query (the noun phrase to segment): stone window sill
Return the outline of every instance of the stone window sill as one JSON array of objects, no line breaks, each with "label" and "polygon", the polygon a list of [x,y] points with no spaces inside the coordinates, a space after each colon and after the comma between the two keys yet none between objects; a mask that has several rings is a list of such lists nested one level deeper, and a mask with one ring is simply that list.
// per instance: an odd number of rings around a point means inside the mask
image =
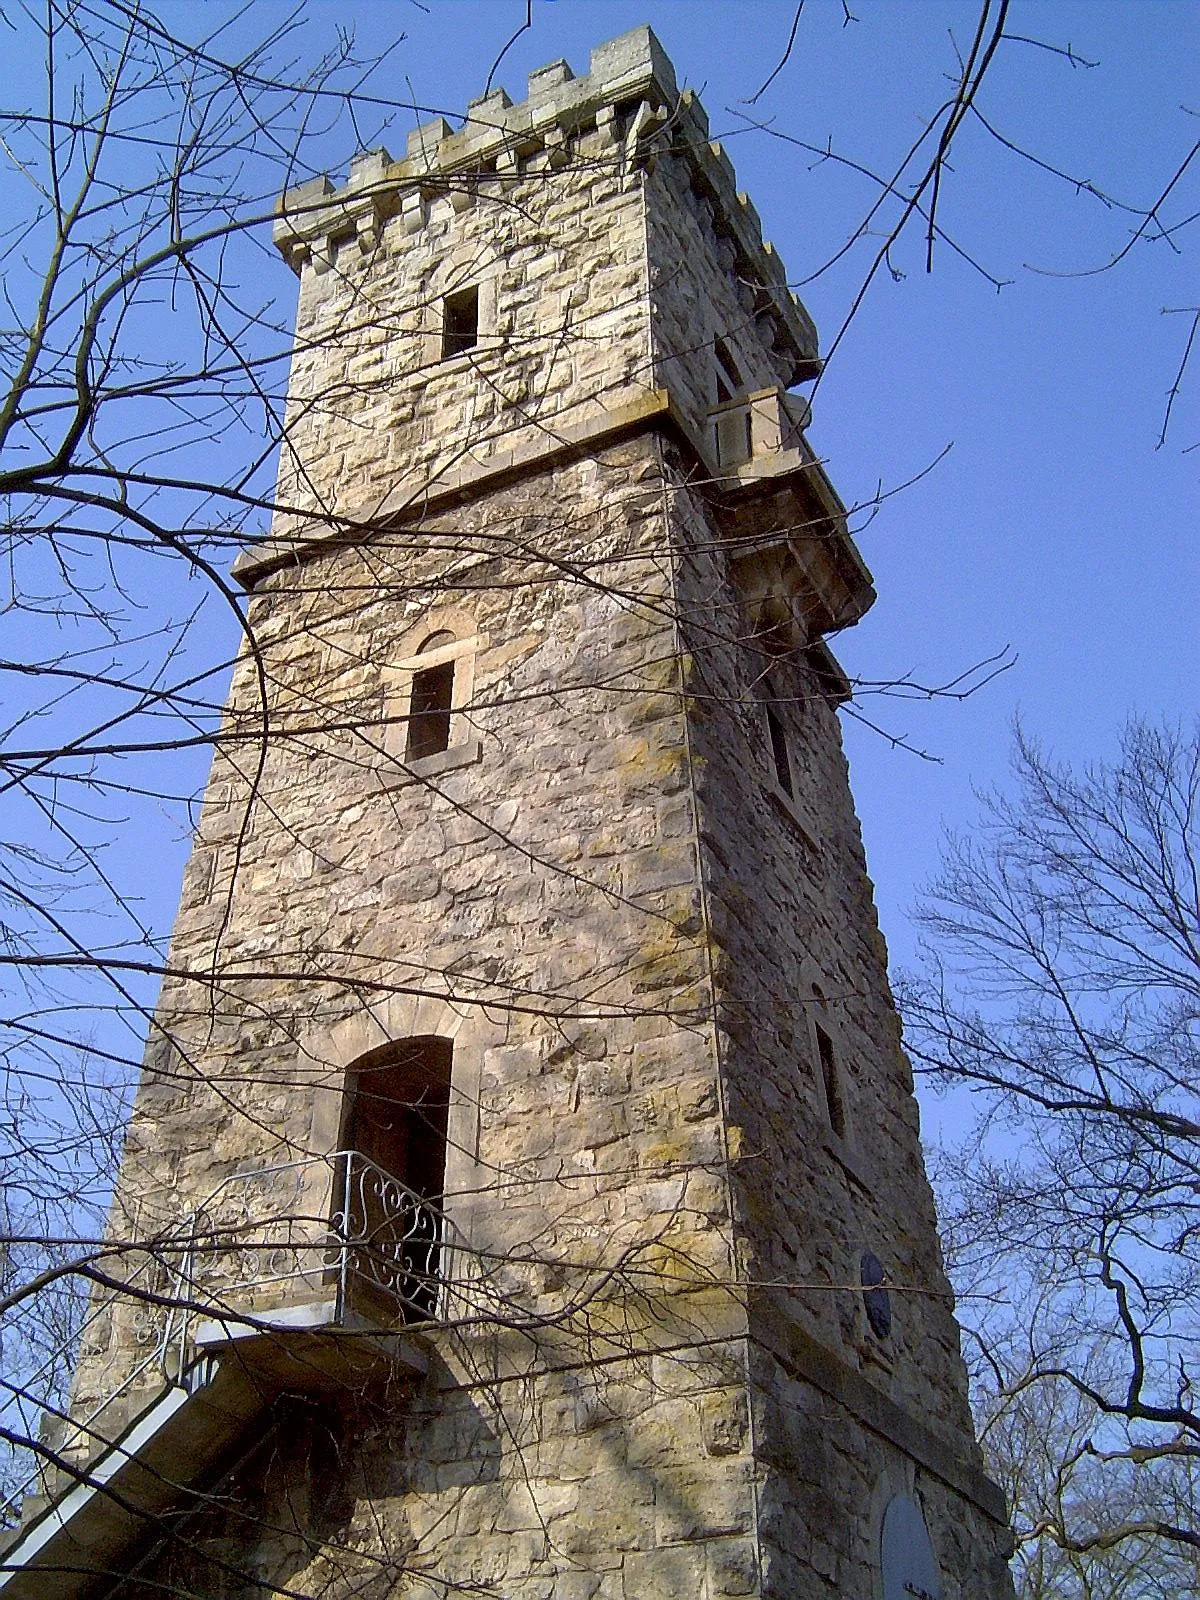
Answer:
[{"label": "stone window sill", "polygon": [[482,741],[477,737],[434,754],[381,770],[380,775],[386,787],[396,787],[426,778],[438,777],[458,769],[478,763],[482,758]]},{"label": "stone window sill", "polygon": [[408,375],[413,379],[419,379],[422,385],[441,372],[452,373],[466,371],[477,365],[480,358],[497,355],[503,351],[504,341],[497,335],[481,333],[469,348],[450,355],[442,355],[440,347],[440,335],[434,336],[438,342],[418,368]]},{"label": "stone window sill", "polygon": [[866,1191],[870,1192],[871,1186],[863,1158],[849,1143],[828,1128],[824,1136],[824,1145],[846,1174]]},{"label": "stone window sill", "polygon": [[422,376],[427,377],[436,372],[452,372],[465,370],[474,365],[476,358],[482,353],[478,341],[467,349],[450,355],[443,355],[439,353],[431,359],[422,372]]},{"label": "stone window sill", "polygon": [[894,1377],[896,1370],[896,1356],[894,1350],[879,1340],[872,1333],[864,1333],[858,1343],[858,1352],[863,1370],[876,1369],[889,1378]]}]

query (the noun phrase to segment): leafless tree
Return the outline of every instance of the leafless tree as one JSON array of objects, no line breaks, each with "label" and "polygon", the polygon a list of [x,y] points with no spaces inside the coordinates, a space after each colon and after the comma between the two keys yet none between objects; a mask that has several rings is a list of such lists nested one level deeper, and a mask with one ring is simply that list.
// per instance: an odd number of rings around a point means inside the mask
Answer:
[{"label": "leafless tree", "polygon": [[[799,0],[784,53],[753,95],[727,110],[744,128],[753,129],[816,168],[834,164],[846,180],[840,198],[868,201],[825,257],[807,264],[796,285],[800,290],[854,262],[845,311],[827,344],[827,358],[835,354],[878,278],[901,281],[911,272],[933,273],[936,260],[952,257],[1000,294],[1029,272],[1069,282],[1119,271],[1148,246],[1184,255],[1200,218],[1195,202],[1200,153],[1192,105],[1146,108],[1156,126],[1164,109],[1172,129],[1167,160],[1146,194],[1127,193],[1092,170],[1078,171],[1056,150],[1040,144],[1020,126],[1008,125],[990,104],[982,85],[998,58],[1009,65],[1052,58],[1066,86],[1073,77],[1086,80],[1102,63],[1043,25],[1031,29],[1031,15],[1008,0],[990,0],[964,11],[962,38],[950,34],[945,97],[922,115],[918,136],[884,168],[864,161],[852,138],[840,130],[816,140],[789,112],[763,100],[773,85],[779,101],[793,52],[802,53],[805,30],[815,18]],[[1013,260],[998,233],[962,227],[952,197],[975,184],[979,151],[998,156],[1013,193],[1027,180],[1060,196],[1064,219],[1105,214],[1108,233],[1094,258],[1071,251],[1063,262]],[[1164,378],[1166,398],[1159,420],[1156,448],[1163,448],[1178,426],[1177,413],[1191,373],[1200,331],[1200,306],[1188,303],[1153,307],[1178,327],[1176,365]],[[861,18],[845,3],[842,28],[851,35]],[[1099,87],[1092,105],[1097,127],[1105,115]]]},{"label": "leafless tree", "polygon": [[26,1317],[9,1331],[3,1356],[20,1435],[35,1400],[61,1401],[65,1374],[53,1371],[28,1405],[19,1386],[60,1344],[87,1293],[87,1279],[58,1269],[88,1259],[87,1238],[98,1238],[166,942],[159,917],[147,916],[125,828],[167,806],[182,826],[216,732],[228,662],[247,626],[243,601],[224,573],[242,531],[264,526],[281,418],[289,330],[272,288],[260,288],[268,222],[279,186],[305,176],[304,147],[349,114],[365,70],[347,41],[326,58],[296,66],[296,17],[263,39],[248,35],[245,18],[206,19],[207,36],[182,44],[140,7],[52,3],[11,14],[3,24],[11,48],[43,56],[42,98],[2,115],[7,220],[0,451],[6,574],[0,890],[6,1005],[0,1041],[4,1061],[5,1307],[33,1296]]},{"label": "leafless tree", "polygon": [[[354,150],[380,141],[392,121],[430,113],[381,88],[386,61],[362,58],[348,35],[315,61],[295,15],[262,37],[253,10],[192,12],[188,40],[177,39],[149,10],[117,0],[49,0],[3,18],[12,47],[44,60],[42,99],[0,115],[6,162],[0,454],[6,581],[0,760],[0,966],[4,972],[3,1253],[0,1308],[34,1308],[3,1348],[6,1378],[17,1407],[1,1417],[12,1446],[40,1448],[33,1412],[64,1403],[64,1371],[26,1394],[25,1381],[76,1322],[88,1295],[120,1274],[120,1241],[103,1241],[103,1219],[132,1089],[167,959],[167,928],[143,903],[154,839],[184,828],[213,750],[235,755],[251,779],[267,740],[289,734],[265,721],[221,728],[221,706],[233,654],[258,651],[245,598],[226,573],[232,557],[276,512],[275,462],[287,435],[284,400],[291,345],[290,282],[269,246],[276,196]],[[1008,6],[987,0],[955,86],[918,146],[890,178],[864,174],[889,212],[886,243],[864,272],[864,294],[904,231],[924,230],[927,258],[943,234],[937,200],[952,141],[979,110],[982,79],[1005,38]],[[963,693],[987,672],[938,688],[901,681],[862,687],[890,694]],[[346,711],[332,706],[311,713],[331,727]],[[872,238],[874,208],[848,243]],[[635,1262],[622,1258],[619,1269],[636,1285]],[[876,514],[883,498],[859,509],[860,521]]]},{"label": "leafless tree", "polygon": [[1052,1559],[1036,1548],[1050,1541],[1077,1575],[1099,1552],[1156,1549],[1155,1562],[1192,1560],[1200,1546],[1193,1493],[1200,1443],[1195,1387],[1200,1308],[1196,1239],[1200,1221],[1200,735],[1136,720],[1126,728],[1116,760],[1073,772],[1018,731],[1014,793],[987,796],[977,832],[951,841],[941,875],[923,906],[925,969],[902,989],[908,1044],[918,1070],[969,1093],[985,1109],[973,1145],[944,1165],[956,1270],[994,1436],[1021,1479],[1014,1496],[1026,1519],[1027,1571]]}]

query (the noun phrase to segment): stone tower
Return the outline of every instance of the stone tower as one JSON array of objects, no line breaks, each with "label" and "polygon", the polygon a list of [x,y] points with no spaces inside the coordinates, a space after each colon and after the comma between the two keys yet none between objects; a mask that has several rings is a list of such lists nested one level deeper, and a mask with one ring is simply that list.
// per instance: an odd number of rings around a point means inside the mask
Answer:
[{"label": "stone tower", "polygon": [[274,530],[236,563],[252,616],[188,869],[170,962],[113,1207],[113,1240],[145,1243],[124,1258],[128,1291],[94,1301],[59,1453],[86,1468],[82,1481],[49,1480],[7,1557],[9,1594],[499,1596],[540,1600],[852,1596],[859,1600],[1000,1600],[1009,1593],[1004,1501],[981,1471],[912,1092],[840,745],[836,708],[850,690],[824,639],[863,616],[874,593],[791,389],[819,372],[816,335],[704,115],[643,28],[597,49],[583,77],[559,61],[533,74],[520,105],[500,90],[410,135],[406,156],[362,155],[343,184],[311,183],[284,196],[274,238],[300,279],[287,437]]}]

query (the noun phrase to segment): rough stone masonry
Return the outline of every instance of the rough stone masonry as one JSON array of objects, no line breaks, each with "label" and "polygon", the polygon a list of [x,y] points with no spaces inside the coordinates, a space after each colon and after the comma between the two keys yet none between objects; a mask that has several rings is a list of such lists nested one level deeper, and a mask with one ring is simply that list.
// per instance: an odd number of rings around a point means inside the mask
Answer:
[{"label": "rough stone masonry", "polygon": [[[790,390],[819,371],[816,335],[700,107],[644,27],[595,50],[586,76],[557,61],[534,74],[519,105],[500,90],[411,134],[405,156],[360,155],[340,188],[320,180],[283,196],[275,240],[300,282],[276,523],[236,564],[252,600],[253,645],[240,658],[198,829],[113,1211],[113,1236],[161,1240],[199,1208],[208,1226],[187,1293],[225,1318],[218,1363],[245,1360],[231,1323],[279,1351],[329,1271],[229,1273],[230,1231],[293,1211],[303,1244],[341,1226],[328,1172],[350,1129],[368,1128],[363,1074],[449,1059],[448,1099],[393,1148],[402,1186],[438,1141],[436,1299],[342,1304],[296,1359],[324,1369],[319,1343],[401,1328],[420,1358],[319,1385],[261,1378],[261,1407],[171,1514],[127,1546],[118,1592],[654,1600],[661,1596],[997,1600],[1009,1595],[1005,1504],[981,1468],[912,1093],[839,738],[837,708],[850,689],[822,637],[857,620],[874,597],[839,500],[806,440],[807,406]],[[133,1296],[114,1298],[87,1336],[71,1404],[109,1438],[175,1379],[149,1370],[105,1413],[166,1309]],[[174,1258],[164,1251],[158,1282],[169,1302]]]}]

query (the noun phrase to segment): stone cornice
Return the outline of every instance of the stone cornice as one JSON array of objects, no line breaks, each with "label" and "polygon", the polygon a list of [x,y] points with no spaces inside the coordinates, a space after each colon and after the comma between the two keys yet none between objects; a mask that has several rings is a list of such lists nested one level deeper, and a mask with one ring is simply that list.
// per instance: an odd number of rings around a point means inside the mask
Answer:
[{"label": "stone cornice", "polygon": [[974,1463],[964,1457],[947,1438],[902,1408],[833,1351],[761,1300],[750,1317],[751,1339],[788,1369],[842,1406],[865,1427],[894,1446],[971,1503],[992,1522],[1008,1529],[1009,1521],[1003,1490]]},{"label": "stone cornice", "polygon": [[[547,472],[571,460],[590,455],[631,436],[657,430],[672,435],[698,464],[713,494],[731,505],[767,491],[815,499],[829,520],[816,542],[787,535],[764,537],[735,558],[742,562],[768,551],[782,552],[786,565],[808,573],[808,585],[823,596],[823,631],[843,627],[860,617],[875,597],[870,578],[847,531],[844,510],[818,459],[805,447],[778,451],[776,471],[771,469],[770,458],[731,474],[716,467],[706,444],[697,437],[667,389],[654,389],[606,409],[599,407],[521,431],[507,447],[494,449],[487,457],[462,460],[419,486],[399,485],[381,501],[350,507],[332,517],[293,515],[295,534],[272,533],[242,552],[233,563],[233,575],[249,590],[270,573],[308,561],[341,544],[356,543],[394,528],[410,525],[529,476]],[[820,573],[813,567],[808,546],[820,550]]]}]

